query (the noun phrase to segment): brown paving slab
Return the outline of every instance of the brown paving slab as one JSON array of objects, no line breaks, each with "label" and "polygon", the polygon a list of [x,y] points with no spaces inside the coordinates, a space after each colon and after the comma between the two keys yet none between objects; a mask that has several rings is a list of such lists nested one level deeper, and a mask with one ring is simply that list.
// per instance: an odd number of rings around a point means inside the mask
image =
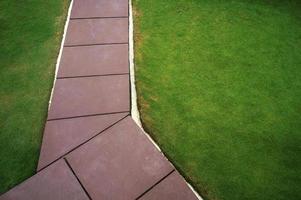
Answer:
[{"label": "brown paving slab", "polygon": [[73,6],[71,14],[71,18],[80,18],[99,17],[113,17],[128,16],[128,0],[74,0]]},{"label": "brown paving slab", "polygon": [[139,200],[160,200],[158,199],[167,200],[196,200],[198,199],[194,194],[192,191],[185,182],[183,178],[181,176],[177,171],[174,171],[157,185],[141,197]]},{"label": "brown paving slab", "polygon": [[87,45],[96,44],[119,43],[128,43],[128,18],[104,18],[102,19],[92,19],[70,20],[65,41],[65,46],[72,45]]},{"label": "brown paving slab", "polygon": [[90,115],[107,113],[122,112],[129,111],[130,107],[129,80],[129,75],[115,75],[113,76],[102,76],[96,77],[76,78],[58,79],[56,82],[50,109],[48,112],[48,119],[68,118],[69,117]]},{"label": "brown paving slab", "polygon": [[131,117],[127,117],[89,142],[72,152],[66,157],[74,171],[92,198],[94,200],[102,200],[107,199],[122,200],[135,199],[140,195],[173,170],[173,168],[168,161],[155,147],[143,133],[139,127],[135,123]]},{"label": "brown paving slab", "polygon": [[63,159],[59,161],[48,167],[25,181],[19,185],[15,187],[0,197],[0,200],[89,200],[89,199],[75,177]]},{"label": "brown paving slab", "polygon": [[114,45],[103,45],[89,46],[69,47],[65,47],[62,56],[58,73],[58,78],[67,77],[84,76],[99,75],[114,74],[129,73],[128,58],[128,44],[116,44]]},{"label": "brown paving slab", "polygon": [[44,132],[38,167],[37,169],[39,170],[64,155],[70,151],[99,133],[119,120],[125,117],[129,113],[120,113],[118,114],[102,115],[85,117],[66,119],[62,120],[48,121],[47,120]]}]

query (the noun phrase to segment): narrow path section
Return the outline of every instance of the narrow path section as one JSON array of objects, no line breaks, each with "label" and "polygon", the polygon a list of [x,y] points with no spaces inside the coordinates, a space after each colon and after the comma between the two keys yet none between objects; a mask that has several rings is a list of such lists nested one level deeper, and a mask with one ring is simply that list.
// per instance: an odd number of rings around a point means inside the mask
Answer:
[{"label": "narrow path section", "polygon": [[133,200],[138,199],[153,200],[157,199],[192,200],[197,198],[174,167],[154,145],[130,116],[131,105],[129,63],[129,4],[128,0],[74,0],[59,68],[45,127],[37,174],[22,183],[1,196],[0,200],[38,200],[42,199],[71,200]]}]

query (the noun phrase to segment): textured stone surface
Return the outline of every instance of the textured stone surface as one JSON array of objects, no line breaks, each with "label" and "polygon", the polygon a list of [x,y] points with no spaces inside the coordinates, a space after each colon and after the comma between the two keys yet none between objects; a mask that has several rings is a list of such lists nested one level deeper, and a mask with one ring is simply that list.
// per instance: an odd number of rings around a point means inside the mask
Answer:
[{"label": "textured stone surface", "polygon": [[126,111],[130,110],[129,78],[128,75],[117,75],[113,76],[106,76],[94,77],[80,78],[58,79],[56,82],[54,92],[50,109],[48,113],[48,119],[66,118],[70,117],[79,116],[109,113]]},{"label": "textured stone surface", "polygon": [[128,0],[74,0],[73,8],[71,14],[71,18],[80,18],[99,17],[115,17],[128,16]]},{"label": "textured stone surface", "polygon": [[43,139],[38,166],[38,170],[39,170],[67,153],[78,146],[91,138],[119,120],[129,114],[127,113],[120,113],[118,114],[102,115],[86,117],[75,118],[60,120],[51,121],[47,121],[44,132]]},{"label": "textured stone surface", "polygon": [[116,44],[114,45],[103,45],[89,46],[69,47],[65,47],[62,56],[58,73],[58,78],[69,77],[84,76],[99,75],[114,74],[129,73],[128,44]]},{"label": "textured stone surface", "polygon": [[71,20],[68,27],[65,43],[65,46],[74,45],[87,45],[96,44],[119,43],[128,43],[128,18],[105,18],[103,19],[89,19],[75,20]]},{"label": "textured stone surface", "polygon": [[117,124],[96,137],[67,156],[67,159],[93,200],[109,199],[120,200],[135,199],[158,181],[174,169],[167,160],[155,147],[142,132],[141,130],[130,117],[126,118]]},{"label": "textured stone surface", "polygon": [[0,197],[0,200],[89,200],[89,199],[71,171],[63,159],[58,161],[44,170],[38,173],[24,182],[17,186],[12,189]]},{"label": "textured stone surface", "polygon": [[187,185],[184,180],[181,176],[177,171],[175,171],[172,173],[163,180],[153,188],[141,197],[139,200],[160,200],[158,199],[167,200],[197,200],[197,198],[192,191]]}]

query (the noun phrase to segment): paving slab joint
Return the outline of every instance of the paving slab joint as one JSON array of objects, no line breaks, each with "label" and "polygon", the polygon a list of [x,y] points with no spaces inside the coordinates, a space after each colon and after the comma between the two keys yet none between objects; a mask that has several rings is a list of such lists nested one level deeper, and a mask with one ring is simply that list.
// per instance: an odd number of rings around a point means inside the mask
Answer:
[{"label": "paving slab joint", "polygon": [[89,194],[86,189],[83,185],[78,177],[74,171],[70,164],[66,158],[64,158],[64,160],[66,163],[68,167],[74,176],[77,180],[80,185],[89,199],[92,200],[91,196]]},{"label": "paving slab joint", "polygon": [[76,149],[82,146],[95,138],[104,132],[113,127],[117,124],[125,119],[130,115],[128,113],[127,115],[123,117],[109,126],[93,136],[76,146],[64,154],[53,161],[47,165],[36,171],[39,172],[45,169],[51,165],[56,162],[60,159],[63,158],[65,159],[66,154],[67,155]]},{"label": "paving slab joint", "polygon": [[107,76],[112,76],[129,75],[129,73],[117,73],[115,74],[109,74],[93,75],[89,75],[73,76],[59,77],[56,79],[64,79],[79,78],[87,78],[92,77]]},{"label": "paving slab joint", "polygon": [[64,47],[74,47],[89,46],[104,45],[116,45],[125,44],[129,44],[126,42],[121,42],[111,43],[107,42],[109,43],[102,43],[88,44],[82,44],[68,45],[64,45]]},{"label": "paving slab joint", "polygon": [[128,16],[112,16],[110,17],[71,17],[70,20],[74,20],[89,19],[100,19],[115,18],[128,18]]},{"label": "paving slab joint", "polygon": [[92,116],[107,115],[114,114],[125,113],[129,113],[129,111],[127,110],[125,111],[114,112],[106,113],[92,114],[86,115],[82,115],[69,117],[55,118],[47,119],[47,121],[54,121],[59,120],[70,119],[77,118],[88,117]]},{"label": "paving slab joint", "polygon": [[173,170],[168,173],[168,174],[163,177],[153,185],[140,195],[134,200],[138,200],[148,192],[151,190],[166,178],[174,172],[175,172],[175,169],[173,169]]}]

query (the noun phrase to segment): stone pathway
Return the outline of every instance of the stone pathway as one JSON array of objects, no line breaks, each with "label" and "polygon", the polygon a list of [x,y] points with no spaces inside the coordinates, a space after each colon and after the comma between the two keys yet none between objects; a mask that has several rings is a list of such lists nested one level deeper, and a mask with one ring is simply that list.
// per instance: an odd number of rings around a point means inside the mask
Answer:
[{"label": "stone pathway", "polygon": [[1,196],[1,200],[96,200],[133,200],[137,199],[148,200],[191,200],[197,198],[174,167],[154,145],[132,119],[130,115],[130,88],[128,42],[128,0],[75,0],[73,6],[51,104],[44,132],[43,141],[38,165],[37,174],[22,183]]}]

